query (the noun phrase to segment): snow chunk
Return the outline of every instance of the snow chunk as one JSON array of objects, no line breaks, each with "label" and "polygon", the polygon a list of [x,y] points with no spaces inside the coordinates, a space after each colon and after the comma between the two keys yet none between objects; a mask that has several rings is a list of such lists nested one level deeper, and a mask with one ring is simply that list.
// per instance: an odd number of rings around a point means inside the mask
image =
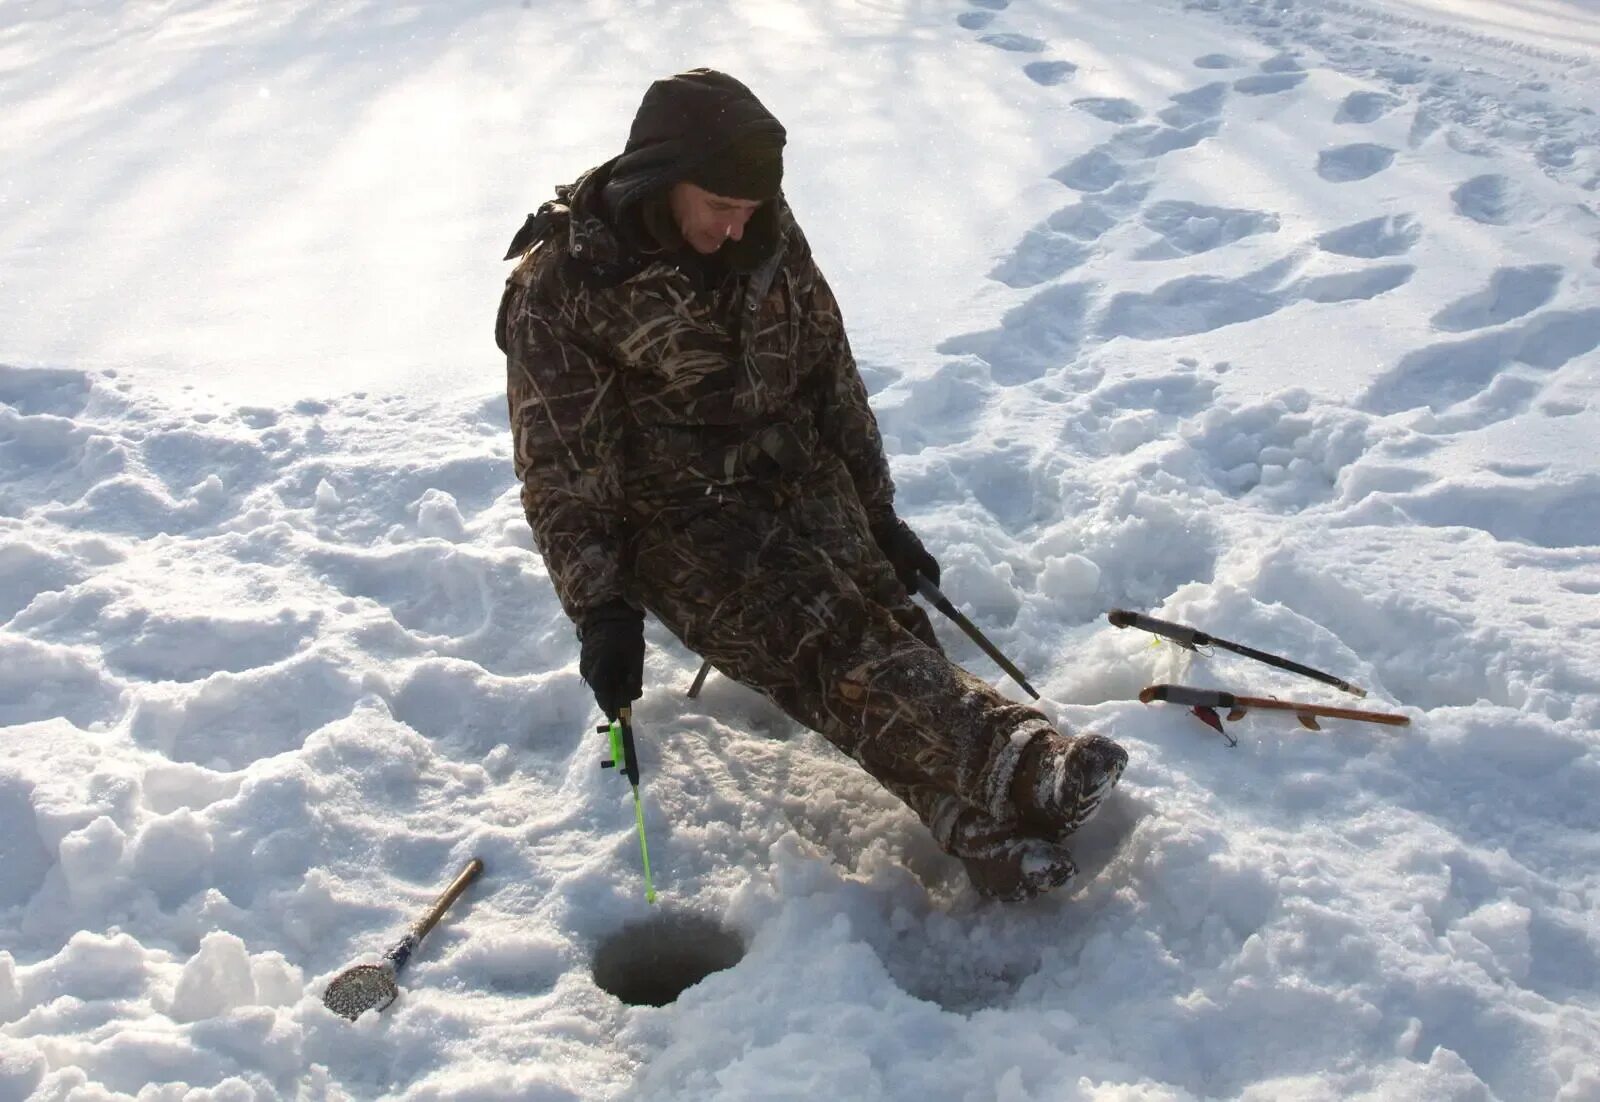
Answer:
[{"label": "snow chunk", "polygon": [[223,931],[212,931],[202,939],[199,951],[185,964],[176,986],[169,1014],[175,1021],[192,1022],[221,1016],[241,1007],[286,1005],[297,1001],[303,991],[303,976],[300,969],[290,964],[282,954],[274,951],[252,956],[239,936]]},{"label": "snow chunk", "polygon": [[172,906],[198,891],[208,880],[213,851],[213,841],[208,829],[191,810],[181,809],[173,814],[154,821],[139,834],[132,852],[133,871],[145,887],[151,888],[165,905]]},{"label": "snow chunk", "polygon": [[174,993],[170,1014],[173,1019],[182,1022],[191,1022],[217,1017],[235,1008],[254,1005],[257,999],[257,990],[250,958],[243,941],[234,934],[215,930],[202,939],[199,952],[185,964]]},{"label": "snow chunk", "polygon": [[438,489],[429,489],[409,507],[417,513],[417,533],[424,537],[438,538],[456,542],[466,538],[465,523],[454,495]]},{"label": "snow chunk", "polygon": [[61,842],[59,852],[61,870],[73,900],[81,906],[91,906],[104,900],[128,879],[121,866],[127,837],[109,816],[100,816],[87,826],[67,835]]},{"label": "snow chunk", "polygon": [[327,479],[323,479],[318,482],[314,495],[314,504],[317,512],[330,512],[340,507],[342,500],[335,489]]}]

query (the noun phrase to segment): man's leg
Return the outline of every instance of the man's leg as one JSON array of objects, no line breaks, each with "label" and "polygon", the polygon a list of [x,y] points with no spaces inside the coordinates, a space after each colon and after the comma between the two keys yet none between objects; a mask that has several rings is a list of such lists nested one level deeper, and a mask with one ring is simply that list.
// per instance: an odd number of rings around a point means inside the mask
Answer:
[{"label": "man's leg", "polygon": [[[1012,788],[1022,833],[1059,842],[1084,824],[1119,779],[1127,754],[1110,740],[1094,734],[1067,738],[1050,729],[1032,740],[1023,755]],[[898,622],[919,639],[942,652],[926,613],[909,595],[870,533],[870,527],[844,465],[824,459],[818,466],[807,497],[789,508],[790,523],[804,538],[826,552],[868,600],[889,610]],[[951,832],[953,837],[996,838],[1016,833],[1019,824],[1006,821],[976,822],[973,811],[962,818],[963,830]],[[906,803],[918,808],[919,800],[884,780]],[[934,823],[934,816],[918,810],[926,822]]]},{"label": "man's leg", "polygon": [[[920,640],[887,610],[866,598],[830,555],[793,530],[793,521],[771,511],[728,505],[642,534],[634,567],[642,602],[689,646],[732,677],[764,692],[795,718],[817,730],[913,806],[946,850],[969,860],[993,861],[1002,836],[1015,836],[1021,809],[1014,802],[1014,774],[1028,744],[1053,732],[1042,714],[1004,698]],[[1064,853],[1010,853],[1039,871],[1032,881],[1040,891],[1071,875]]]},{"label": "man's leg", "polygon": [[866,599],[827,554],[797,534],[778,512],[728,504],[674,524],[655,526],[641,534],[633,575],[642,603],[685,643],[734,678],[767,694],[791,715],[822,734],[877,776],[933,785],[1002,820],[1012,814],[1009,787],[1024,745],[1048,725],[1043,716],[1003,697],[915,637],[884,608]]}]

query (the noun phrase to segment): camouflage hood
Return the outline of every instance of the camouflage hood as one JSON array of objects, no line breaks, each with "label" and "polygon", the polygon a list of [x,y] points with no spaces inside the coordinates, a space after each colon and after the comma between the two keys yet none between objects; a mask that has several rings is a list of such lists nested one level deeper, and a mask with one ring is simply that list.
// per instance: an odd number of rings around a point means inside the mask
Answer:
[{"label": "camouflage hood", "polygon": [[[625,151],[557,191],[556,199],[531,215],[513,240],[505,258],[517,257],[551,228],[549,218],[570,210],[572,234],[588,237],[589,264],[616,269],[614,275],[625,278],[662,247],[646,230],[641,209],[649,202],[663,199],[667,190],[729,146],[755,133],[766,133],[782,142],[787,132],[745,84],[728,75],[708,69],[696,69],[654,82],[646,93],[633,122]],[[734,271],[749,272],[771,256],[780,247],[780,198],[764,204],[751,219],[741,242],[729,242],[718,254]]]},{"label": "camouflage hood", "polygon": [[745,85],[728,75],[708,69],[697,69],[654,82],[643,98],[623,154],[612,162],[612,172],[604,191],[606,204],[619,224],[625,222],[630,208],[641,200],[660,193],[685,178],[719,152],[754,133],[768,133],[780,142],[786,137],[785,129]]}]

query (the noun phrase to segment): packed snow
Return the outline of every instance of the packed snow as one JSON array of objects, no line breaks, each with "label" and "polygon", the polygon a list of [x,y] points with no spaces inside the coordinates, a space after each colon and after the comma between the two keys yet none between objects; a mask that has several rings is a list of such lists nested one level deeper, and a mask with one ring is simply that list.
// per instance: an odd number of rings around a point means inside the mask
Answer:
[{"label": "packed snow", "polygon": [[[220,1],[87,6],[9,1],[0,10],[0,1102],[244,1102],[251,1099],[768,1100],[1600,1099],[1600,150],[1600,5],[1593,0],[1197,0],[716,0],[421,4]],[[685,698],[699,660],[653,623],[637,725],[657,906],[646,904],[629,786],[597,765],[605,750],[575,647],[517,504],[493,320],[510,234],[553,187],[617,152],[648,82],[694,64],[732,71],[789,126],[786,192],[843,304],[897,476],[900,509],[944,564],[944,589],[1026,672],[1055,720],[1117,737],[1132,753],[1121,789],[1073,846],[1084,875],[1066,893],[1017,906],[982,903],[912,815],[818,737],[724,678]],[[326,983],[350,962],[374,962],[474,854],[487,869],[419,949],[392,1008],[347,1023],[321,1005]],[[743,958],[660,1007],[626,1005],[594,978],[655,913],[688,953],[742,946]],[[1157,681],[1404,712],[1409,729],[1251,714],[1223,740],[1180,707],[1136,702]],[[1146,611],[1330,670],[1370,690],[1365,702],[1222,652],[1200,657],[1105,621],[1116,606]],[[955,658],[1021,695],[951,624],[938,627]]]}]

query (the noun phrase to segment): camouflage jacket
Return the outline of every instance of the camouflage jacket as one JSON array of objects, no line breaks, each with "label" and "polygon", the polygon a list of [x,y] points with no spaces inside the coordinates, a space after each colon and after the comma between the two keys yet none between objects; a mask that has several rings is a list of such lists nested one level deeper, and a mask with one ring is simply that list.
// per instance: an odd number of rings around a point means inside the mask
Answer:
[{"label": "camouflage jacket", "polygon": [[602,603],[627,596],[628,532],[730,498],[779,500],[806,492],[807,473],[821,462],[842,462],[873,525],[893,518],[893,486],[874,415],[849,348],[839,308],[783,198],[774,199],[776,249],[750,273],[729,272],[717,286],[703,289],[667,254],[637,255],[605,220],[599,196],[603,166],[558,192],[518,235],[522,258],[505,285],[496,337],[507,358],[507,393],[516,467],[525,511],[564,609],[574,622]]}]

